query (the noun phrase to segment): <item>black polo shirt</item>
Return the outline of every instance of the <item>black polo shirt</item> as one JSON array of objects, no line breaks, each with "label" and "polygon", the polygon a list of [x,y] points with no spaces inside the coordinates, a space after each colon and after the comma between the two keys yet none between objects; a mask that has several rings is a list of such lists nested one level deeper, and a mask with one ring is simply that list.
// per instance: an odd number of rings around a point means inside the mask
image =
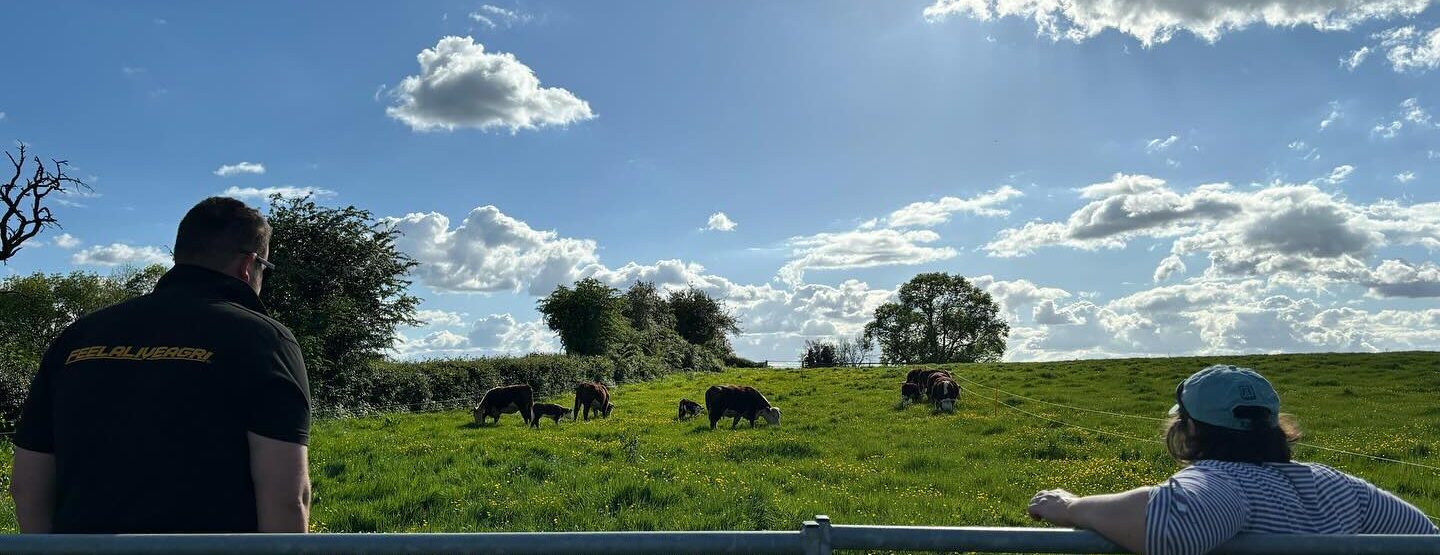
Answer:
[{"label": "black polo shirt", "polygon": [[177,265],[163,276],[153,292],[80,318],[51,343],[33,383],[14,438],[18,447],[55,455],[57,496],[53,527],[56,533],[256,532],[256,504],[250,471],[247,432],[287,442],[306,444],[309,430],[309,392],[301,351],[289,329],[269,317],[254,291],[241,280],[197,266]]}]

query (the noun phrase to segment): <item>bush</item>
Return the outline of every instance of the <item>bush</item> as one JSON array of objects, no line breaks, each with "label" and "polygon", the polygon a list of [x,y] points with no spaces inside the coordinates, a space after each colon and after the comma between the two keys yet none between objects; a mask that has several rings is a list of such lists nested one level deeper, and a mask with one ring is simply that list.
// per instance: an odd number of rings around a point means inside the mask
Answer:
[{"label": "bush", "polygon": [[730,368],[764,368],[768,367],[768,362],[764,361],[756,361],[733,355],[723,358],[723,366]]}]

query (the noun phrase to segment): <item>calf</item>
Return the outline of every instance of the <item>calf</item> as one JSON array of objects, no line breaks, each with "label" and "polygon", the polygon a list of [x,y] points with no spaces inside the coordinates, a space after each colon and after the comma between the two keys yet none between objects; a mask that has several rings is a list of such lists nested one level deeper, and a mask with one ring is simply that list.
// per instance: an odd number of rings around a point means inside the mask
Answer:
[{"label": "calf", "polygon": [[572,414],[572,421],[583,412],[584,419],[588,421],[592,409],[597,416],[608,417],[613,409],[613,404],[609,402],[608,389],[603,384],[595,382],[578,383],[575,389],[575,402]]},{"label": "calf", "polygon": [[485,393],[479,403],[472,411],[476,424],[484,424],[486,418],[493,418],[496,425],[501,414],[519,412],[526,423],[534,427],[539,427],[533,413],[533,395],[531,387],[526,383],[492,388]]},{"label": "calf", "polygon": [[749,386],[717,385],[709,388],[706,393],[706,409],[709,414],[710,424],[712,431],[721,417],[733,417],[732,430],[736,427],[742,417],[747,419],[754,428],[757,416],[765,419],[769,425],[780,426],[781,410],[771,405],[761,393]]},{"label": "calf", "polygon": [[916,403],[921,400],[922,390],[918,384],[907,382],[901,384],[901,403]]},{"label": "calf", "polygon": [[686,398],[682,398],[679,402],[677,420],[683,420],[697,416],[705,410],[700,404]]},{"label": "calf", "polygon": [[960,390],[957,384],[947,376],[944,377],[932,378],[929,390],[929,397],[936,411],[952,412],[959,395]]},{"label": "calf", "polygon": [[559,420],[572,412],[571,409],[565,408],[559,405],[551,403],[537,403],[532,406],[537,424],[541,417],[550,417],[554,422],[558,424]]}]

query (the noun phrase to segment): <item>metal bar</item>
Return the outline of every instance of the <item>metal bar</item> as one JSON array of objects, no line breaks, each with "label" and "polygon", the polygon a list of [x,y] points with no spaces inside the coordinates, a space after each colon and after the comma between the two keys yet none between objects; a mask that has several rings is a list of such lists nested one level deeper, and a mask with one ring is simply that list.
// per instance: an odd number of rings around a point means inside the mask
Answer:
[{"label": "metal bar", "polygon": [[[1129,553],[1094,532],[1081,530],[1030,528],[916,527],[836,525],[830,528],[834,549],[879,549],[903,551],[1029,552],[1036,553]],[[1217,548],[1211,555],[1305,554],[1310,555],[1362,555],[1375,554],[1440,555],[1440,535],[1242,535]]]},{"label": "metal bar", "polygon": [[797,531],[754,532],[573,532],[551,533],[407,534],[211,534],[197,535],[0,535],[0,552],[9,555],[45,554],[136,555],[150,554],[247,555],[262,553],[280,553],[302,555],[482,555],[521,555],[563,553],[604,555],[613,554],[695,554],[718,553],[801,554],[801,534]]}]

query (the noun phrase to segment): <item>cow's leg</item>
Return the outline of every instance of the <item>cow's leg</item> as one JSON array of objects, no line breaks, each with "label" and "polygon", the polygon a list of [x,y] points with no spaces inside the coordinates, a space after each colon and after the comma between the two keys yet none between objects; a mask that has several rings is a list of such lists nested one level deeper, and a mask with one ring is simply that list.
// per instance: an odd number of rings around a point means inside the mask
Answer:
[{"label": "cow's leg", "polygon": [[736,428],[741,418],[741,415],[737,414],[734,418],[732,422],[732,430]]},{"label": "cow's leg", "polygon": [[711,412],[709,416],[710,425],[710,429],[713,430],[716,428],[717,424],[721,417],[721,415],[718,411],[716,412]]},{"label": "cow's leg", "polygon": [[574,406],[572,412],[572,422],[576,420],[579,416],[580,412],[580,400],[577,394]]}]

